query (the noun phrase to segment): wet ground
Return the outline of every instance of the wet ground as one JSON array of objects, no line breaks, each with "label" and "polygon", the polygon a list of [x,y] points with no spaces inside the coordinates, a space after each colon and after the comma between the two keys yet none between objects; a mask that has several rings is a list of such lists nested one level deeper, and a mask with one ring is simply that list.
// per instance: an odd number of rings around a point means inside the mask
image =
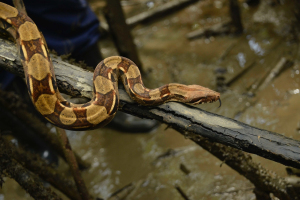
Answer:
[{"label": "wet ground", "polygon": [[[217,109],[218,103],[200,105],[202,109],[235,119],[254,126],[283,134],[289,137],[299,140],[300,119],[299,70],[299,47],[293,35],[292,22],[292,6],[287,2],[282,5],[269,3],[272,1],[263,1],[258,7],[249,7],[240,1],[243,25],[245,29],[243,34],[239,36],[227,35],[191,40],[186,40],[186,34],[194,30],[219,23],[229,18],[228,9],[228,1],[206,0],[194,4],[176,13],[160,19],[153,23],[136,27],[132,31],[143,66],[148,73],[144,83],[151,89],[170,82],[177,82],[185,84],[197,84],[217,90],[216,71],[227,71],[222,75],[228,83],[233,77],[239,77],[221,94],[222,102],[222,107]],[[170,199],[179,200],[183,199],[176,187],[181,189],[190,199],[216,200],[223,199],[249,200],[256,198],[252,192],[253,185],[246,179],[201,148],[172,129],[166,129],[166,124],[147,134],[127,134],[107,129],[101,129],[83,132],[68,132],[72,146],[83,158],[92,164],[91,168],[82,174],[92,195],[106,198],[115,191],[131,183],[134,188],[126,199],[136,199],[151,200],[158,199],[165,200]],[[132,0],[122,2],[127,18],[157,6],[167,1],[158,0],[154,1]],[[294,61],[293,65],[285,69],[269,84],[263,89],[257,89],[262,80],[279,61],[282,57]],[[11,184],[12,180],[7,179],[1,191],[6,195],[0,194],[0,199],[24,199],[25,192],[19,189],[18,184]],[[285,166],[253,155],[254,160],[271,170],[282,176],[286,176]],[[101,50],[104,57],[117,54],[110,39],[101,40]],[[91,2],[92,7],[98,15],[100,8],[104,5],[103,1]],[[243,75],[237,76],[240,71],[248,69]],[[61,168],[67,173],[67,169],[63,164]],[[183,165],[190,173],[186,175]],[[169,153],[168,156],[160,156]]]}]

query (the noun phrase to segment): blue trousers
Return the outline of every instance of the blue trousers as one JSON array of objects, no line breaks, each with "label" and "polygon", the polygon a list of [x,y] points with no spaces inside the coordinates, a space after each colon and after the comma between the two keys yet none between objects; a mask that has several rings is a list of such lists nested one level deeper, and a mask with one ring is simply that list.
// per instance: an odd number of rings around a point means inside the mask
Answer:
[{"label": "blue trousers", "polygon": [[[99,21],[85,0],[23,0],[28,14],[32,20],[36,23],[39,29],[43,34],[47,42],[48,48],[56,51],[59,55],[71,53],[73,58],[79,58],[76,60],[89,60],[85,62],[91,66],[95,66],[101,59],[101,55],[96,44],[100,36],[99,27]],[[0,88],[5,89],[13,79],[14,75],[0,69]],[[4,3],[12,5],[12,0],[0,0]],[[90,56],[90,59],[84,59],[86,56]],[[85,56],[81,58],[81,54]]]},{"label": "blue trousers", "polygon": [[[100,36],[99,27],[99,21],[85,0],[23,0],[28,14],[37,25],[40,30],[43,34],[47,42],[49,49],[55,50],[59,55],[72,53],[75,57],[83,53],[98,41]],[[3,2],[12,5],[12,0],[0,0]]]}]

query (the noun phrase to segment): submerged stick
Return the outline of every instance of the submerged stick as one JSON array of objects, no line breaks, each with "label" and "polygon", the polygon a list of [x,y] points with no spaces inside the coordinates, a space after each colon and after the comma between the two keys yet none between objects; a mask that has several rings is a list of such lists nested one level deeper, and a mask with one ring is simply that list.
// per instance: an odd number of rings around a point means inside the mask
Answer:
[{"label": "submerged stick", "polygon": [[274,78],[278,76],[278,75],[283,69],[285,67],[289,65],[292,65],[293,63],[294,62],[290,61],[284,57],[282,57],[279,61],[269,73],[267,77],[266,77],[258,88],[258,90],[262,91],[264,89],[272,82]]},{"label": "submerged stick", "polygon": [[167,14],[170,14],[174,12],[184,8],[200,0],[173,0],[162,5],[147,11],[126,19],[126,23],[132,28],[141,23],[145,23],[163,16]]},{"label": "submerged stick", "polygon": [[81,199],[76,189],[75,183],[71,179],[67,178],[64,174],[58,171],[51,166],[43,159],[39,156],[28,151],[24,151],[19,148],[15,147],[12,143],[3,138],[3,140],[6,146],[6,148],[11,150],[12,156],[15,159],[19,162],[23,163],[23,164],[26,168],[40,176],[42,179],[49,183],[70,198],[76,200],[81,200]]},{"label": "submerged stick", "polygon": [[61,198],[49,188],[44,187],[44,185],[40,180],[40,179],[36,177],[13,158],[11,151],[5,144],[3,140],[0,135],[0,178],[1,180],[1,175],[3,176],[4,175],[9,177],[17,181],[19,185],[35,199],[52,200],[61,200]]},{"label": "submerged stick", "polygon": [[[197,144],[212,154],[225,163],[230,167],[246,178],[254,184],[255,188],[255,194],[259,196],[272,193],[277,197],[281,199],[290,200],[295,199],[297,196],[296,191],[289,187],[285,181],[285,179],[266,169],[259,164],[253,161],[251,155],[245,153],[241,151],[221,144],[215,143],[201,137],[195,137],[191,139]],[[180,129],[179,132],[184,133]]]},{"label": "submerged stick", "polygon": [[191,40],[194,39],[199,38],[205,36],[205,37],[214,36],[225,34],[228,34],[230,31],[229,27],[230,21],[231,20],[227,19],[223,21],[223,22],[212,25],[210,27],[206,28],[200,28],[194,31],[190,32],[186,34],[187,39]]},{"label": "submerged stick", "polygon": [[57,135],[60,141],[63,148],[64,153],[70,168],[79,193],[82,199],[83,200],[88,200],[92,199],[90,195],[89,194],[83,179],[77,163],[73,152],[71,147],[67,136],[65,130],[60,128],[56,128],[57,132]]}]

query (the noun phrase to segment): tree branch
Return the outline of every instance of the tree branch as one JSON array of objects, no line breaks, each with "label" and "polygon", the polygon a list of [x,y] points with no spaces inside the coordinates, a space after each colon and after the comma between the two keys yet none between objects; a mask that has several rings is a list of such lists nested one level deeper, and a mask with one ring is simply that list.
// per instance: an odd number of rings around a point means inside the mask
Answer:
[{"label": "tree branch", "polygon": [[[37,115],[29,112],[26,108],[27,104],[22,101],[21,97],[11,92],[1,91],[0,89],[0,125],[7,127],[11,127],[14,133],[21,135],[23,135],[24,131],[30,132],[32,138],[39,138],[47,143],[59,155],[65,160],[67,159],[64,156],[63,150],[56,136],[50,133],[50,129],[46,125]],[[81,169],[86,169],[90,167],[90,164],[82,160],[78,154],[74,152],[77,161]],[[13,115],[8,114],[13,112]],[[16,124],[20,124],[17,127]]]},{"label": "tree branch", "polygon": [[[260,156],[280,163],[289,166],[300,168],[300,142],[276,133],[256,128],[235,120],[221,116],[187,105],[171,102],[155,107],[149,107],[139,106],[131,100],[123,90],[120,90],[120,103],[119,110],[144,118],[155,119],[171,126],[176,129],[180,129],[185,131],[187,137],[201,136],[216,142],[239,149],[243,151],[256,154]],[[73,96],[92,98],[92,78],[93,74],[80,68],[62,61],[58,58],[53,57],[53,60],[56,76],[60,90],[65,92]],[[14,44],[0,39],[0,44],[1,48],[0,55],[0,67],[1,67],[18,75],[23,76],[23,69],[20,65]]]},{"label": "tree branch", "polygon": [[19,163],[14,159],[11,157],[13,157],[11,151],[5,144],[3,140],[0,135],[0,178],[2,174],[6,175],[15,180],[35,199],[56,200],[61,200],[61,199],[56,193],[52,192],[49,188],[45,188],[42,182]]},{"label": "tree branch", "polygon": [[247,179],[252,182],[255,187],[254,192],[257,199],[261,198],[266,200],[270,199],[269,194],[272,193],[278,198],[287,200],[296,199],[299,195],[297,192],[297,188],[295,189],[286,183],[285,179],[266,169],[259,164],[253,161],[251,155],[245,153],[239,150],[220,144],[211,142],[201,137],[197,139],[195,138],[191,139],[197,144],[218,158]]},{"label": "tree branch", "polygon": [[93,198],[90,196],[84,181],[82,177],[75,157],[68,139],[65,129],[62,129],[57,127],[56,129],[58,138],[59,138],[61,145],[63,148],[64,153],[71,171],[75,182],[77,187],[77,191],[78,191],[82,200],[88,200]]},{"label": "tree branch", "polygon": [[74,181],[68,178],[62,173],[55,169],[51,166],[43,159],[39,156],[28,151],[25,151],[21,149],[16,147],[10,142],[5,139],[5,137],[2,137],[2,141],[4,145],[5,143],[5,148],[10,150],[13,158],[17,160],[18,162],[22,163],[24,167],[40,176],[42,179],[48,182],[53,186],[62,192],[67,196],[72,199],[77,200],[81,200],[81,199],[76,189],[76,187]]}]

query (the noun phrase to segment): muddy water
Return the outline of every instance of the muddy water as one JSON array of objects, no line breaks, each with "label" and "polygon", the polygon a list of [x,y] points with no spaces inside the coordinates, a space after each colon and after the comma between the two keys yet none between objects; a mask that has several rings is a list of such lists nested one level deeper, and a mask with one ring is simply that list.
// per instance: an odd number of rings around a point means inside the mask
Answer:
[{"label": "muddy water", "polygon": [[[184,37],[188,32],[220,22],[228,17],[228,1],[217,1],[207,0],[193,5],[175,14],[163,18],[155,23],[137,27],[132,31],[144,67],[148,73],[145,83],[148,87],[153,88],[171,82],[178,82],[186,84],[197,84],[216,89],[216,79],[215,70],[221,68],[227,71],[224,75],[226,81],[232,79],[243,69],[251,66],[247,72],[230,85],[222,95],[222,108],[217,108],[218,104],[209,104],[201,105],[202,109],[233,118],[254,126],[276,132],[300,140],[299,130],[300,124],[299,89],[300,73],[298,57],[298,45],[292,41],[290,22],[291,9],[289,4],[272,6],[266,2],[255,8],[250,8],[241,2],[241,8],[245,32],[240,36],[223,36],[204,38],[189,41]],[[256,199],[252,191],[253,187],[251,183],[204,150],[172,129],[166,129],[166,124],[147,134],[128,134],[106,129],[82,132],[68,132],[72,146],[84,159],[92,164],[91,168],[82,174],[91,193],[95,196],[106,198],[115,191],[131,183],[135,187],[126,199],[183,199],[176,187],[180,187],[190,199],[201,199],[205,200],[216,199]],[[283,56],[294,61],[294,66],[285,70],[262,91],[255,90],[261,81]],[[166,1],[132,1],[123,1],[126,15],[131,16],[161,4]],[[15,184],[8,180],[1,191],[0,199],[24,199],[25,193]],[[257,156],[253,156],[256,161],[263,164],[266,168],[275,171],[278,175],[286,176],[284,166]],[[116,51],[110,40],[103,40],[101,44],[104,57],[115,55]],[[91,3],[93,9],[97,10],[104,4],[97,1]],[[189,175],[180,169],[182,165],[189,170]],[[255,97],[247,96],[248,91],[254,91]]]}]

